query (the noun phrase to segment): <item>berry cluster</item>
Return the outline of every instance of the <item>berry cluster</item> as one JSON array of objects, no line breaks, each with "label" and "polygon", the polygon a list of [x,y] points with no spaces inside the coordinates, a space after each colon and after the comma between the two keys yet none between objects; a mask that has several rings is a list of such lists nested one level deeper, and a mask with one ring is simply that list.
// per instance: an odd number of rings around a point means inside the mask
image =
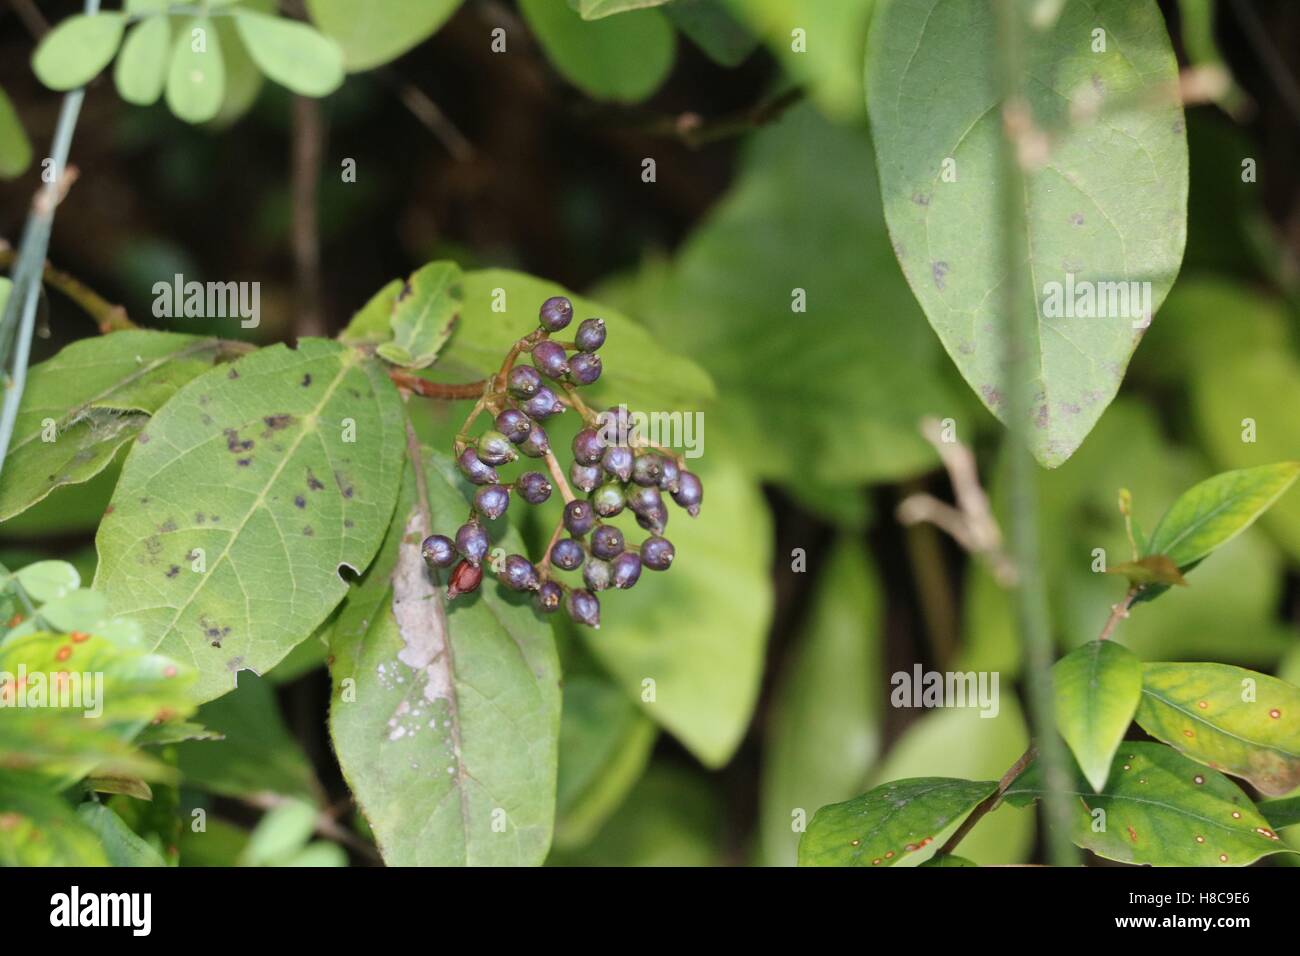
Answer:
[{"label": "berry cluster", "polygon": [[[458,435],[455,449],[458,468],[478,489],[468,518],[452,538],[437,533],[426,538],[421,549],[429,568],[452,568],[447,593],[451,599],[479,588],[491,541],[482,519],[495,519],[506,512],[513,494],[530,504],[542,504],[552,495],[553,483],[540,471],[526,471],[512,482],[503,483],[497,469],[523,456],[544,461],[565,500],[563,516],[551,537],[546,554],[537,565],[518,553],[509,555],[495,572],[504,585],[516,591],[532,591],[539,609],[550,614],[563,605],[575,622],[599,628],[600,604],[595,592],[634,587],[643,569],[666,571],[675,557],[674,545],[663,535],[669,518],[664,491],[693,517],[699,513],[703,484],[670,452],[652,447],[637,434],[624,406],[594,414],[578,395],[577,388],[594,383],[602,373],[599,351],[606,338],[604,321],[593,317],[580,322],[572,343],[549,338],[572,323],[573,305],[565,296],[548,298],[539,310],[539,328],[516,343]],[[573,460],[566,479],[552,450],[543,422],[568,409],[578,412],[585,422],[572,443]],[[627,509],[650,535],[638,545],[626,541],[622,530],[605,522]],[[467,432],[483,410],[495,415],[494,426],[472,440]],[[553,577],[555,571],[580,572],[584,587],[571,586]],[[530,353],[532,366],[514,364],[524,352]],[[576,497],[569,483],[587,498]]]}]

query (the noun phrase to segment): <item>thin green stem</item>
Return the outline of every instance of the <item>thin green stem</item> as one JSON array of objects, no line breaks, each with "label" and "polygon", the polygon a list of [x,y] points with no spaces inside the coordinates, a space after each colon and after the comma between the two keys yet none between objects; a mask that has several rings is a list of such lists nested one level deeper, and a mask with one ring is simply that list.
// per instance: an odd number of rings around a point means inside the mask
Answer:
[{"label": "thin green stem", "polygon": [[1010,551],[1019,575],[1014,594],[1017,624],[1028,665],[1027,683],[1031,718],[1047,791],[1045,802],[1047,858],[1054,865],[1074,865],[1078,858],[1070,839],[1070,808],[1064,793],[1069,782],[1066,755],[1056,731],[1051,673],[1053,651],[1048,603],[1040,556],[1037,466],[1031,454],[1032,410],[1035,403],[1033,360],[1037,352],[1032,282],[1025,216],[1026,187],[1021,150],[1033,132],[1029,106],[1022,93],[1021,13],[1016,0],[997,0],[998,60],[1004,135],[1001,142],[1001,227],[1005,273],[1004,288],[1005,384],[1010,458]]}]

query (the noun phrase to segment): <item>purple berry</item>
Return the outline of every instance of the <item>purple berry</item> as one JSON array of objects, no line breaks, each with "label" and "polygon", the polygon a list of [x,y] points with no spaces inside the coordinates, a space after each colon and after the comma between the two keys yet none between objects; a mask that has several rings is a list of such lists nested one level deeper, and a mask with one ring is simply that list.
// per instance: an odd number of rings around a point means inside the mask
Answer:
[{"label": "purple berry", "polygon": [[590,545],[592,554],[597,558],[609,560],[620,554],[624,549],[624,537],[622,532],[614,526],[602,524],[597,527],[592,534]]},{"label": "purple berry", "polygon": [[457,463],[462,473],[472,483],[481,485],[498,483],[499,478],[495,469],[482,461],[474,448],[466,448],[457,459]]},{"label": "purple berry", "polygon": [[532,362],[541,374],[553,380],[561,380],[569,371],[569,365],[565,348],[558,343],[544,339],[532,348]]},{"label": "purple berry", "polygon": [[540,581],[538,573],[533,564],[521,555],[511,554],[505,558],[504,571],[502,578],[503,582],[510,588],[517,591],[535,590],[540,587]]},{"label": "purple berry", "polygon": [[473,592],[478,588],[483,576],[483,571],[481,566],[462,559],[451,572],[447,593],[448,597],[453,599],[462,594]]},{"label": "purple berry", "polygon": [[534,396],[543,383],[537,370],[529,366],[517,365],[512,368],[508,375],[507,386],[510,394],[519,399],[526,399]]},{"label": "purple berry", "polygon": [[537,591],[536,602],[539,609],[545,613],[552,613],[558,609],[563,598],[563,588],[555,581],[548,580],[541,583]]},{"label": "purple berry", "polygon": [[642,565],[642,558],[634,551],[624,551],[611,561],[611,581],[614,587],[620,589],[628,589],[635,585],[640,576]]},{"label": "purple berry", "polygon": [[626,445],[633,428],[630,415],[625,405],[611,407],[597,415],[597,428],[606,445]]},{"label": "purple berry", "polygon": [[664,507],[662,496],[657,487],[650,487],[635,485],[629,487],[626,493],[627,506],[636,514],[640,515]]},{"label": "purple berry", "polygon": [[642,543],[640,551],[642,564],[650,570],[661,571],[669,569],[675,556],[675,548],[665,537],[653,536]]},{"label": "purple berry", "polygon": [[544,458],[550,448],[548,437],[543,427],[534,422],[527,437],[519,447],[519,451],[524,455],[531,458]]},{"label": "purple berry", "polygon": [[694,517],[698,515],[702,501],[702,483],[696,475],[688,471],[682,470],[679,475],[677,491],[671,492],[673,500],[687,511],[690,516]]},{"label": "purple berry", "polygon": [[669,456],[663,456],[662,465],[663,472],[660,478],[659,487],[671,493],[679,488],[680,468],[676,460]]},{"label": "purple berry", "polygon": [[626,482],[632,474],[634,466],[634,457],[631,449],[625,446],[614,446],[606,449],[601,460],[604,469],[610,474],[616,477],[622,482]]},{"label": "purple berry", "polygon": [[584,465],[576,461],[570,466],[569,477],[574,486],[585,492],[590,492],[596,488],[603,476],[603,472],[599,465]]},{"label": "purple berry", "polygon": [[507,511],[509,503],[509,492],[505,486],[497,484],[483,486],[476,492],[474,500],[475,508],[478,513],[490,520],[498,518]]},{"label": "purple berry", "polygon": [[523,474],[516,480],[516,485],[522,498],[530,504],[540,504],[548,500],[552,492],[552,485],[544,475],[538,472],[531,471]]},{"label": "purple berry", "polygon": [[488,552],[490,540],[487,532],[477,520],[471,520],[458,529],[455,541],[458,549],[465,559],[474,565],[478,565]]},{"label": "purple berry", "polygon": [[522,407],[526,414],[535,421],[539,421],[552,415],[564,412],[564,406],[552,390],[544,386],[539,388],[536,394],[522,403]]},{"label": "purple berry", "polygon": [[573,454],[576,462],[582,465],[593,465],[600,462],[605,449],[598,434],[594,429],[584,428],[574,436],[572,447]]},{"label": "purple berry", "polygon": [[563,570],[570,571],[574,570],[581,566],[585,558],[585,552],[580,542],[572,538],[561,538],[552,546],[550,554],[552,564]]},{"label": "purple berry", "polygon": [[577,623],[597,629],[599,628],[600,608],[599,601],[594,594],[588,591],[574,588],[570,589],[565,599],[565,608],[572,619]]},{"label": "purple berry", "polygon": [[636,484],[644,486],[659,486],[663,473],[663,457],[652,452],[647,452],[637,457],[632,472],[632,479]]},{"label": "purple berry", "polygon": [[455,546],[451,539],[444,535],[436,534],[428,537],[423,541],[421,551],[426,564],[431,568],[448,568],[456,559],[456,551]]},{"label": "purple berry", "polygon": [[497,415],[495,422],[496,429],[515,445],[520,444],[527,438],[533,423],[521,410],[513,408],[507,408]]},{"label": "purple berry", "polygon": [[625,500],[622,486],[617,481],[609,481],[596,489],[590,499],[593,508],[598,516],[602,518],[609,518],[621,513],[624,508]]},{"label": "purple berry", "polygon": [[636,521],[639,526],[655,535],[661,534],[667,526],[669,515],[666,506],[661,503],[636,516]]},{"label": "purple berry", "polygon": [[597,318],[590,318],[581,322],[575,335],[575,343],[582,352],[594,352],[602,346],[606,337],[606,329],[603,319]]},{"label": "purple berry", "polygon": [[582,574],[584,583],[588,589],[594,592],[598,592],[610,588],[612,581],[612,570],[609,562],[597,558],[593,558],[585,563]]},{"label": "purple berry", "polygon": [[568,364],[568,377],[571,382],[579,386],[591,385],[599,379],[602,371],[602,365],[600,356],[594,353],[580,352],[575,354]]},{"label": "purple berry", "polygon": [[477,444],[478,458],[487,464],[493,466],[506,464],[516,459],[517,454],[509,439],[499,431],[490,430],[483,433],[478,440]]},{"label": "purple berry", "polygon": [[573,315],[573,306],[569,299],[562,296],[555,296],[545,300],[539,310],[539,321],[542,327],[552,332],[560,331],[571,323]]},{"label": "purple berry", "polygon": [[565,504],[563,521],[565,527],[573,537],[580,537],[589,532],[594,525],[596,518],[593,508],[587,501],[575,500]]}]

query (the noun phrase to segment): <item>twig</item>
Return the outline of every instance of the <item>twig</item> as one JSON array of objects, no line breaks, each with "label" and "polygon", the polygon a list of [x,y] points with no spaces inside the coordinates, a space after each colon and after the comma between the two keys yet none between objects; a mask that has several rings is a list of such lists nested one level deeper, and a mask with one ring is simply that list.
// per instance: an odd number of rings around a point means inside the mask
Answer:
[{"label": "twig", "polygon": [[324,336],[325,328],[321,305],[320,250],[318,213],[318,196],[321,159],[324,147],[324,127],[319,100],[297,94],[292,102],[292,241],[298,302],[298,315],[295,332],[299,336]]},{"label": "twig", "polygon": [[[112,304],[75,277],[64,271],[57,269],[47,262],[44,267],[42,279],[45,284],[60,291],[96,321],[101,333],[140,328],[128,316],[123,306]],[[11,246],[0,239],[0,268],[8,267],[14,263],[16,255]]]},{"label": "twig", "polygon": [[[319,811],[314,818],[314,832],[322,836],[352,848],[373,862],[381,862],[382,858],[375,847],[344,826],[340,825],[329,811]],[[251,806],[266,811],[273,809],[291,799],[282,795],[273,793],[256,793],[244,797],[244,802]]]},{"label": "twig", "polygon": [[473,145],[450,120],[436,103],[426,94],[414,84],[408,83],[399,86],[398,91],[399,97],[411,114],[433,133],[456,161],[463,163],[473,162],[477,154]]},{"label": "twig", "polygon": [[1255,10],[1241,0],[1232,0],[1230,5],[1248,38],[1295,120],[1300,124],[1300,88],[1269,37],[1268,32],[1260,21]]},{"label": "twig", "polygon": [[566,504],[573,501],[575,497],[553,452],[548,448],[544,456],[549,471],[553,480],[559,488],[563,499]]},{"label": "twig", "polygon": [[16,14],[23,22],[25,26],[35,39],[41,39],[50,29],[49,24],[36,6],[32,0],[10,0],[10,5]]},{"label": "twig", "polygon": [[1112,610],[1098,638],[1099,641],[1105,641],[1111,637],[1120,620],[1125,619],[1129,616],[1129,610],[1141,590],[1137,587],[1131,587],[1121,602],[1112,606]]},{"label": "twig", "polygon": [[584,103],[574,108],[580,116],[630,128],[647,135],[677,140],[692,150],[746,134],[777,120],[789,109],[805,98],[804,88],[793,87],[772,98],[727,115],[709,120],[692,110],[670,115]]},{"label": "twig", "polygon": [[480,398],[491,381],[487,379],[461,384],[450,384],[433,382],[395,368],[390,368],[388,373],[391,380],[400,387],[426,398],[449,400],[463,400]]},{"label": "twig", "polygon": [[1036,749],[1032,744],[1004,774],[1000,780],[996,790],[975,807],[959,827],[943,845],[935,855],[951,854],[962,840],[979,821],[999,803],[1005,792],[1010,786],[1028,766],[1036,754]]}]

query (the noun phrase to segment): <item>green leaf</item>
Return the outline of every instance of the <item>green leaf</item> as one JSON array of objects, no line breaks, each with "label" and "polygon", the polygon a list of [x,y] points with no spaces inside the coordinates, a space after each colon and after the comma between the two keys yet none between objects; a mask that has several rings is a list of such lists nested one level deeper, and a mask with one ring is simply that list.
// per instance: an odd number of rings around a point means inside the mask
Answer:
[{"label": "green leaf", "polygon": [[555,847],[576,847],[588,842],[622,803],[645,770],[658,732],[654,723],[614,684],[599,674],[570,674],[566,667],[559,744]]},{"label": "green leaf", "polygon": [[55,560],[46,560],[31,564],[16,572],[14,576],[31,598],[39,603],[63,598],[80,587],[80,576],[75,567],[65,561]]},{"label": "green leaf", "polygon": [[934,857],[920,864],[920,867],[948,868],[955,867],[976,867],[979,865],[966,858],[950,854],[936,854]]},{"label": "green leaf", "polygon": [[[463,303],[454,334],[439,356],[438,369],[457,373],[460,379],[480,378],[497,372],[506,353],[518,339],[537,327],[538,308],[547,297],[566,294],[573,302],[576,322],[588,317],[604,318],[608,338],[600,350],[604,371],[597,383],[584,389],[584,399],[595,407],[625,402],[632,409],[651,410],[699,409],[715,395],[712,382],[700,366],[665,347],[665,339],[613,310],[552,283],[522,273],[496,269],[470,271],[463,275]],[[391,284],[365,307],[365,314],[382,307],[381,298],[391,289]]]},{"label": "green leaf", "polygon": [[201,17],[184,22],[174,42],[165,90],[165,99],[170,110],[179,118],[191,123],[200,123],[213,119],[221,109],[225,84],[225,70],[219,35],[211,20]]},{"label": "green leaf", "polygon": [[[11,100],[2,88],[0,88],[0,179],[11,179],[23,174],[29,165],[32,157],[32,146]],[[0,309],[2,309],[7,293],[0,294]]]},{"label": "green leaf", "polygon": [[0,488],[0,522],[14,517],[62,486],[87,481],[108,467],[122,446],[138,436],[151,416],[185,383],[211,367],[233,347],[216,339],[135,329],[75,342],[31,369],[18,414]]},{"label": "green leaf", "polygon": [[[1178,271],[1186,237],[1187,153],[1182,106],[1169,101],[1179,75],[1161,14],[1154,0],[1068,0],[1052,25],[1024,30],[1025,96],[1035,127],[1049,137],[1045,161],[1026,172],[1023,220],[1013,225],[1029,235],[1031,288],[1017,290],[1035,309],[1036,400],[1032,410],[1033,452],[1042,465],[1057,467],[1074,453],[1113,398],[1141,334],[1143,311],[1117,296],[1131,282],[1150,282],[1150,314],[1159,308]],[[1003,127],[996,67],[997,30],[992,6],[926,0],[892,0],[881,4],[872,22],[867,59],[868,108],[875,137],[885,214],[900,264],[927,317],[969,385],[994,414],[1005,417],[1002,245],[1000,231],[1000,148]],[[1051,318],[1053,287],[1059,295],[1086,288],[1105,300],[1104,318]],[[1093,53],[1093,30],[1105,30],[1106,51]],[[947,90],[942,100],[920,104],[928,89]],[[1104,116],[1078,119],[1091,102]],[[955,177],[945,175],[945,161],[955,162]]]},{"label": "green leaf", "polygon": [[185,726],[149,728],[139,739],[143,745],[161,742],[155,731],[164,731],[168,738],[184,733],[185,738],[176,749],[178,766],[186,786],[223,796],[245,798],[269,793],[281,796],[315,800],[322,799],[311,762],[282,719],[272,684],[267,680],[244,673],[236,691],[201,706],[195,720],[202,733]]},{"label": "green leaf", "polygon": [[898,271],[881,220],[869,141],[860,131],[833,127],[807,106],[792,109],[778,123],[758,133],[750,144],[739,180],[679,252],[663,294],[648,305],[646,319],[665,341],[677,343],[707,367],[725,398],[713,413],[712,434],[726,437],[760,478],[834,485],[906,477],[931,467],[936,457],[916,427],[923,416],[949,417],[966,400],[942,380],[944,361]]},{"label": "green leaf", "polygon": [[97,836],[62,798],[33,775],[0,770],[0,866],[107,866],[109,861]]},{"label": "green leaf", "polygon": [[1143,683],[1141,662],[1131,651],[1112,641],[1094,641],[1077,648],[1056,663],[1052,675],[1058,729],[1069,745],[1086,777],[1096,791],[1104,789],[1114,753],[1122,741],[1139,703]]},{"label": "green leaf", "polygon": [[307,7],[312,20],[323,33],[332,38],[342,47],[345,66],[349,72],[368,70],[397,58],[433,34],[459,7],[461,0],[388,0],[383,4],[372,3],[359,5],[353,0],[307,0]]},{"label": "green leaf", "polygon": [[[1104,858],[1131,864],[1170,866],[1245,866],[1268,854],[1288,851],[1242,791],[1222,774],[1202,767],[1161,744],[1126,742],[1117,754],[1104,793],[1094,794],[1081,778],[1069,789],[1072,842]],[[1010,785],[1003,799],[1015,806],[1024,806],[1045,795],[1038,762]]]},{"label": "green leaf", "polygon": [[[550,845],[555,803],[557,741],[560,722],[559,668],[552,635],[526,599],[508,595],[490,578],[475,595],[446,604],[444,620],[433,602],[443,602],[445,575],[432,580],[420,554],[420,544],[432,529],[453,528],[462,522],[469,506],[451,461],[435,453],[426,464],[431,522],[412,506],[414,480],[409,479],[380,556],[350,595],[331,633],[333,695],[329,725],[340,765],[389,865],[524,865],[541,863]],[[509,553],[525,550],[512,528],[496,542]]]},{"label": "green leaf", "polygon": [[1187,568],[1245,530],[1293,484],[1300,473],[1300,462],[1287,461],[1272,465],[1222,473],[1199,483],[1179,497],[1164,515],[1150,536],[1147,548],[1151,554],[1165,555],[1180,568]]},{"label": "green leaf", "polygon": [[66,19],[44,36],[32,56],[32,67],[38,78],[51,89],[62,91],[70,90],[83,86],[96,76],[111,60],[121,41],[126,22],[125,15],[117,12],[103,12],[89,15],[79,14]]},{"label": "green leaf", "polygon": [[666,79],[673,66],[675,39],[671,25],[658,10],[638,10],[596,21],[585,21],[566,5],[555,0],[520,0],[520,10],[550,63],[567,80],[594,98],[622,102],[637,102],[650,96]]},{"label": "green leaf", "polygon": [[348,590],[341,573],[365,569],[383,538],[397,495],[403,439],[400,400],[381,366],[334,342],[305,338],[295,351],[278,344],[193,379],[154,417],[127,459],[108,514],[98,530],[96,589],[105,592],[114,613],[137,618],[156,647],[197,667],[199,700],[207,700],[231,690],[241,669],[263,674],[316,629]]},{"label": "green leaf", "polygon": [[392,340],[391,317],[398,297],[406,287],[407,283],[401,279],[393,279],[370,298],[365,305],[353,315],[345,329],[340,333],[339,340],[348,343],[380,343]]},{"label": "green leaf", "polygon": [[130,32],[115,63],[114,80],[120,96],[129,103],[145,106],[154,104],[161,96],[167,79],[171,33],[168,18],[157,16],[140,21]]},{"label": "green leaf", "polygon": [[432,364],[451,335],[463,301],[460,269],[455,263],[439,261],[427,264],[412,274],[393,301],[391,317],[392,341],[380,345],[377,351],[380,356],[396,364],[412,368],[424,368]]},{"label": "green leaf", "polygon": [[311,803],[290,799],[276,805],[265,814],[252,833],[240,856],[239,866],[269,866],[282,865],[290,858],[305,847],[314,832],[317,810]]},{"label": "green leaf", "polygon": [[1272,828],[1279,829],[1300,824],[1300,796],[1290,798],[1262,801],[1256,805],[1261,814],[1266,818]]},{"label": "green leaf", "polygon": [[996,781],[979,782],[936,777],[901,780],[883,784],[851,800],[821,808],[816,813],[799,843],[798,862],[799,866],[891,866],[908,855],[929,846],[939,834],[961,820],[982,801],[997,791]]},{"label": "green leaf", "polygon": [[1125,577],[1132,587],[1143,587],[1160,586],[1163,590],[1173,585],[1186,587],[1187,583],[1177,564],[1165,555],[1156,554],[1134,561],[1126,561],[1107,567],[1105,573]]},{"label": "green leaf", "polygon": [[305,96],[318,97],[328,95],[342,84],[344,75],[343,54],[339,45],[307,24],[277,16],[238,9],[235,15],[235,25],[251,58],[268,77],[292,91]]},{"label": "green leaf", "polygon": [[734,461],[711,454],[688,465],[699,473],[709,496],[699,516],[693,519],[675,508],[667,533],[677,549],[671,574],[658,575],[602,604],[601,629],[581,631],[587,649],[654,721],[675,736],[706,766],[718,768],[730,760],[750,723],[758,692],[773,601],[769,572],[772,540],[768,509],[759,488]]},{"label": "green leaf", "polygon": [[189,741],[218,740],[223,739],[223,735],[194,721],[173,721],[147,725],[135,739],[136,744],[140,746],[161,746]]},{"label": "green leaf", "polygon": [[1300,787],[1300,691],[1283,680],[1229,665],[1214,663],[1148,663],[1143,665],[1141,703],[1135,718],[1149,735],[1165,742],[1195,760],[1219,770],[1248,780],[1266,796],[1280,796]]},{"label": "green leaf", "polygon": [[876,571],[865,548],[858,539],[845,537],[838,543],[819,577],[813,607],[791,661],[781,668],[783,675],[770,714],[760,789],[762,851],[766,864],[789,866],[796,862],[799,838],[795,823],[824,805],[849,798],[860,790],[879,749],[882,698],[880,629],[884,606]]},{"label": "green leaf", "polygon": [[[232,16],[223,16],[214,20],[221,52],[224,87],[221,106],[212,123],[223,127],[234,123],[253,107],[264,86],[264,75],[249,54]],[[244,6],[271,15],[276,9],[275,0],[244,0]]]},{"label": "green leaf", "polygon": [[737,66],[752,54],[758,43],[758,39],[729,12],[723,0],[673,0],[663,11],[674,25],[710,58],[721,65],[729,67]]},{"label": "green leaf", "polygon": [[111,866],[142,867],[161,867],[167,865],[159,853],[139,836],[110,808],[97,802],[83,803],[77,809],[77,817],[97,835]]},{"label": "green leaf", "polygon": [[568,0],[569,6],[578,12],[583,20],[596,20],[619,13],[660,6],[670,2],[670,0]]}]

